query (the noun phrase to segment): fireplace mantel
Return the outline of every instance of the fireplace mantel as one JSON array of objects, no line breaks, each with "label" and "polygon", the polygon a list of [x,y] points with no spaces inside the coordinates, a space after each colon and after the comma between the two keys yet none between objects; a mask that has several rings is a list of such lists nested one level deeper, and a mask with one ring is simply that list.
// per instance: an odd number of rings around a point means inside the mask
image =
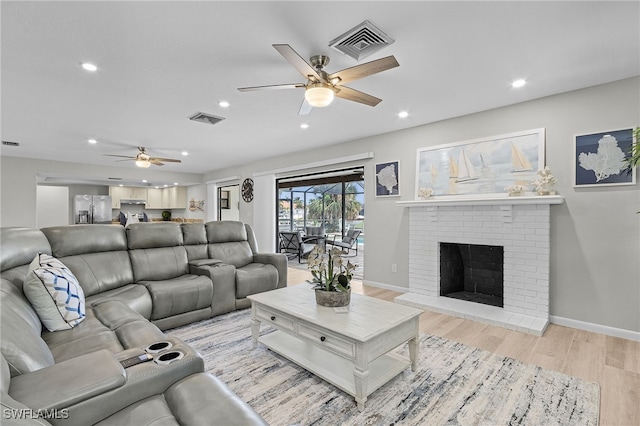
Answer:
[{"label": "fireplace mantel", "polygon": [[395,204],[401,207],[424,207],[467,206],[494,205],[516,205],[539,204],[562,204],[564,201],[564,196],[556,195],[541,196],[532,194],[520,196],[508,196],[508,194],[480,194],[472,196],[436,196],[426,200],[399,201]]}]

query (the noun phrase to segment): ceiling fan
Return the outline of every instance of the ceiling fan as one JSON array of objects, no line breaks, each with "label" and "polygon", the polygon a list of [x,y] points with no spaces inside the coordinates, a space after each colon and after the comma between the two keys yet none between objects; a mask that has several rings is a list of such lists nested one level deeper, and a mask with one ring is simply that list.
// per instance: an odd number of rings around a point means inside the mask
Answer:
[{"label": "ceiling fan", "polygon": [[310,58],[311,65],[305,60],[288,44],[274,44],[273,47],[307,79],[307,83],[282,84],[239,88],[238,91],[271,90],[301,88],[305,88],[305,99],[298,114],[305,115],[309,113],[312,107],[324,107],[329,105],[335,96],[348,100],[357,102],[374,107],[381,102],[381,99],[342,85],[398,66],[399,64],[393,55],[345,69],[328,75],[323,69],[329,62],[330,58],[324,55],[315,55]]},{"label": "ceiling fan", "polygon": [[125,158],[125,160],[117,160],[117,162],[124,161],[135,160],[136,166],[143,168],[148,168],[151,164],[159,166],[163,166],[165,162],[181,163],[181,160],[175,159],[155,157],[151,157],[146,151],[146,147],[137,147],[139,153],[134,157],[130,156],[107,154],[102,155],[108,156]]}]

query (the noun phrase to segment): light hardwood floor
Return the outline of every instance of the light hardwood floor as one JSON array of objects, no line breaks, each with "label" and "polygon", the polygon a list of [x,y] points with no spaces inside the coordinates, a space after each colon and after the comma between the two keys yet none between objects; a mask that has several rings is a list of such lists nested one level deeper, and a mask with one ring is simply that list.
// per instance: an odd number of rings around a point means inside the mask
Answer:
[{"label": "light hardwood floor", "polygon": [[[593,382],[599,383],[601,395],[600,414],[600,426],[640,426],[640,342],[633,341],[551,324],[546,331],[544,336],[540,337],[433,312],[425,311],[420,317],[420,326],[421,332],[432,334],[495,353]],[[354,280],[351,289],[356,293],[391,301],[401,293],[368,286]],[[289,268],[288,273],[288,285],[299,284],[312,277],[308,271]]]}]

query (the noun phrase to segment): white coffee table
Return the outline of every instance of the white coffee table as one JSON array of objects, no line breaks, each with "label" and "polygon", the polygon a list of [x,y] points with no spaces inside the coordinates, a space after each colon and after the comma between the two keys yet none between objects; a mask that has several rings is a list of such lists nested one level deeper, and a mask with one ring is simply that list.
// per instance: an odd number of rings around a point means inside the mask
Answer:
[{"label": "white coffee table", "polygon": [[[347,313],[338,313],[332,308],[316,305],[314,292],[307,283],[248,296],[252,305],[251,327],[254,346],[259,342],[356,398],[359,411],[364,410],[365,402],[370,394],[409,366],[415,371],[418,351],[419,316],[423,311],[415,308],[356,294],[351,294],[351,302]],[[391,351],[406,342],[409,344],[409,360]],[[274,332],[258,337],[262,321],[278,329]]]}]

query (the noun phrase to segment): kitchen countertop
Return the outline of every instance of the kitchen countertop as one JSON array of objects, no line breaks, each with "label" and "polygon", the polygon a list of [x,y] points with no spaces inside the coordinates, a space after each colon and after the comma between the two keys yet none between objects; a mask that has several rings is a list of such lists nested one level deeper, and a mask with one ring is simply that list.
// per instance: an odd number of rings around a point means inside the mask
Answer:
[{"label": "kitchen countertop", "polygon": [[[203,223],[202,219],[180,218],[173,218],[169,221],[173,222],[182,223]],[[150,218],[149,222],[153,223],[157,223],[164,222],[164,220],[160,218]],[[119,220],[112,220],[112,224],[120,224]]]}]

